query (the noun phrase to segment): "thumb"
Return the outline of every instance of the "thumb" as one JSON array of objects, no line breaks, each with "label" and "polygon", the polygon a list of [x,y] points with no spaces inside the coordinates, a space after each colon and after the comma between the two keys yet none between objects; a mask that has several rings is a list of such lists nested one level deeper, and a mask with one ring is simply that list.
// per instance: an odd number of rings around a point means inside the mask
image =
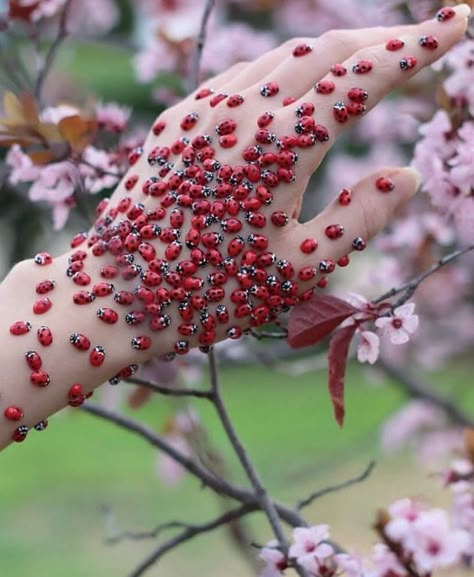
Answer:
[{"label": "thumb", "polygon": [[292,244],[297,252],[292,259],[297,271],[306,270],[306,275],[300,276],[300,280],[311,280],[311,272],[307,267],[314,268],[312,285],[322,273],[328,272],[324,264],[320,267],[321,261],[337,261],[354,250],[363,250],[367,241],[383,229],[392,218],[396,209],[405,203],[416,193],[421,179],[419,173],[412,167],[382,169],[363,179],[349,189],[344,189],[330,205],[313,219],[297,227],[293,233]]}]

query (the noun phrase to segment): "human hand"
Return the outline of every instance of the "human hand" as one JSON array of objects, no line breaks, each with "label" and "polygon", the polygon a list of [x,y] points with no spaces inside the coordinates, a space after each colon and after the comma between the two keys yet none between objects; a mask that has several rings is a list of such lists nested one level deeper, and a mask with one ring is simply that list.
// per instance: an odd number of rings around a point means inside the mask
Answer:
[{"label": "human hand", "polygon": [[[417,175],[411,169],[385,168],[344,191],[321,213],[304,225],[297,221],[306,184],[339,134],[378,103],[389,92],[447,52],[465,33],[468,7],[443,8],[435,19],[416,26],[328,32],[317,39],[293,39],[251,63],[240,64],[206,83],[178,105],[161,114],[149,135],[142,154],[132,154],[132,167],[95,224],[97,233],[88,239],[94,255],[111,254],[120,264],[121,288],[134,295],[124,315],[127,337],[133,348],[154,353],[168,351],[184,353],[193,345],[209,346],[222,337],[239,338],[243,329],[273,321],[280,311],[311,297],[314,285],[323,287],[336,265],[346,266],[350,250],[363,250],[368,239],[384,227],[395,210],[417,191]],[[119,268],[109,269],[111,276],[119,275]]]}]

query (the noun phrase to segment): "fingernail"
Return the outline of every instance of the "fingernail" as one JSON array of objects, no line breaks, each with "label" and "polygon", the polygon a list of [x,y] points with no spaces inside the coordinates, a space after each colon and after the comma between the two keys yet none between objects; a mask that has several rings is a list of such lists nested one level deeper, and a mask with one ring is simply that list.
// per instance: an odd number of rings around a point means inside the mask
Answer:
[{"label": "fingernail", "polygon": [[420,187],[422,180],[421,174],[415,168],[410,166],[411,167],[405,167],[401,169],[405,174],[409,175],[413,178],[415,191],[418,191]]},{"label": "fingernail", "polygon": [[467,18],[470,16],[471,12],[471,7],[467,4],[463,3],[455,7],[454,8],[457,13],[459,16],[463,16]]}]

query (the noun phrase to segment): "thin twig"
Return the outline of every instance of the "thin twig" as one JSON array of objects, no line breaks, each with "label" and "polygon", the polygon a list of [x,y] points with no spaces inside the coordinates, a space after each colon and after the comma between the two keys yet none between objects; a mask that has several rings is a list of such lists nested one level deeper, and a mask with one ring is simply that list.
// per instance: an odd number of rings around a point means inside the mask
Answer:
[{"label": "thin twig", "polygon": [[187,526],[182,532],[166,541],[159,546],[131,573],[129,577],[140,577],[166,553],[196,536],[203,533],[211,531],[240,518],[259,509],[258,504],[244,504],[236,508],[230,510],[208,522],[194,525]]},{"label": "thin twig", "polygon": [[421,399],[429,403],[438,408],[447,415],[452,422],[463,427],[474,427],[474,418],[465,413],[453,400],[441,394],[426,386],[418,379],[406,371],[397,367],[383,359],[379,359],[377,365],[384,373],[395,381],[395,384],[411,397]]},{"label": "thin twig", "polygon": [[286,339],[288,336],[288,330],[282,331],[272,331],[256,330],[251,328],[246,332],[258,340],[269,339]]},{"label": "thin twig", "polygon": [[298,502],[296,506],[297,510],[299,510],[311,504],[316,500],[328,494],[342,490],[351,486],[362,482],[368,478],[372,472],[375,466],[375,461],[371,461],[362,473],[356,477],[332,486],[329,486],[313,493],[305,499]]},{"label": "thin twig", "polygon": [[50,71],[56,57],[59,48],[67,36],[67,20],[72,1],[73,0],[66,0],[63,10],[61,14],[58,28],[58,32],[56,37],[50,46],[45,58],[43,67],[39,71],[35,87],[35,97],[40,104],[44,83]]},{"label": "thin twig", "polygon": [[199,78],[202,55],[206,40],[208,22],[213,9],[215,5],[215,0],[207,0],[201,20],[199,33],[197,39],[197,44],[193,56],[191,71],[188,84],[189,92],[191,92],[196,89],[199,84]]},{"label": "thin twig", "polygon": [[192,397],[210,400],[212,399],[212,392],[198,389],[174,388],[169,386],[152,383],[146,380],[135,377],[127,378],[127,382],[147,388],[157,393],[168,396],[181,397]]},{"label": "thin twig", "polygon": [[375,305],[398,294],[405,292],[405,294],[392,306],[395,308],[403,304],[411,298],[419,286],[424,280],[444,266],[470,251],[474,250],[474,243],[462,249],[459,249],[447,255],[439,260],[427,270],[408,282],[397,288],[393,288],[385,293],[380,297],[373,301]]}]

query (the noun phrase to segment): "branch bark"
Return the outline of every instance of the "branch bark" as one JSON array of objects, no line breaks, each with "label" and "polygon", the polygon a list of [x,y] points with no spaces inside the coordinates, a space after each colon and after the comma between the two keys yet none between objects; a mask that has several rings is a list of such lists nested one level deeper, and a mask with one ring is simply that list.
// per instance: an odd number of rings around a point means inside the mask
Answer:
[{"label": "branch bark", "polygon": [[201,20],[200,28],[197,40],[197,45],[193,56],[193,60],[188,85],[189,92],[191,92],[197,88],[199,84],[200,67],[201,65],[202,55],[206,40],[208,23],[213,9],[215,5],[215,0],[207,0]]}]

